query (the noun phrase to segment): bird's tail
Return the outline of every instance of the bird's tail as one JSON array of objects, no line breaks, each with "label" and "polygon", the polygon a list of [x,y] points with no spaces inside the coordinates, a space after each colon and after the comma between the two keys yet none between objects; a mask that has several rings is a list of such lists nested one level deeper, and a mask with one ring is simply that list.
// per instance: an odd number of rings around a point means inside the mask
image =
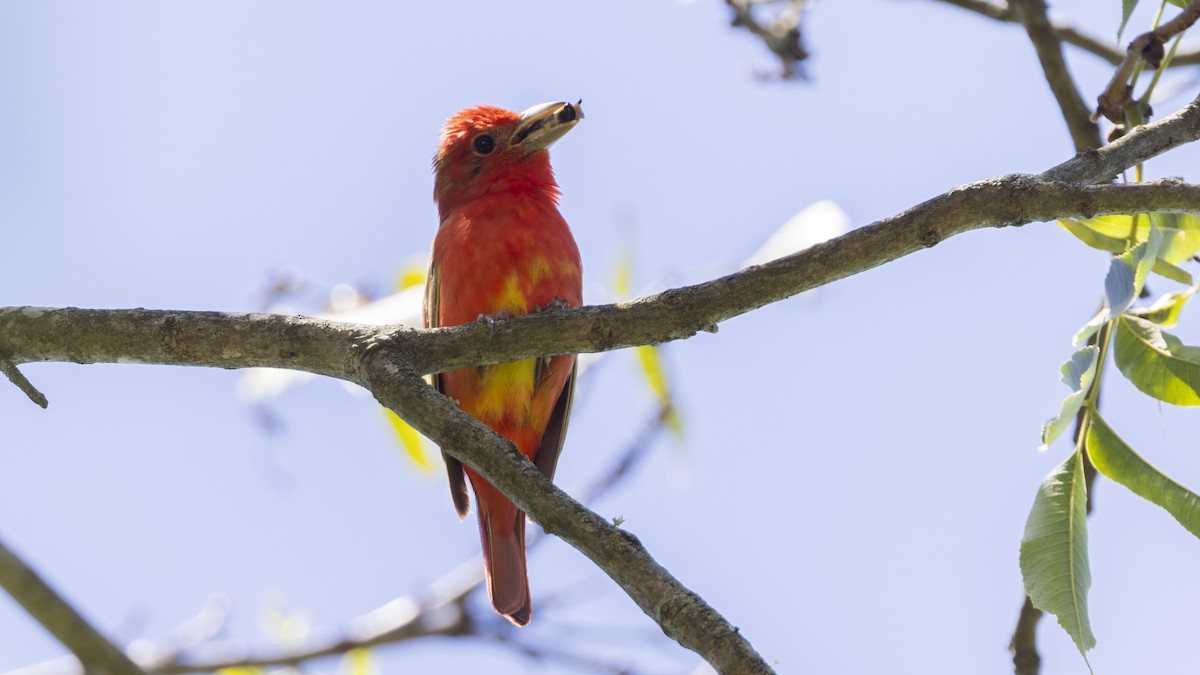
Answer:
[{"label": "bird's tail", "polygon": [[503,497],[503,504],[486,503],[492,500],[481,501],[478,509],[480,531],[488,591],[495,610],[519,626],[527,625],[531,617],[531,599],[527,575],[525,545],[525,513]]}]

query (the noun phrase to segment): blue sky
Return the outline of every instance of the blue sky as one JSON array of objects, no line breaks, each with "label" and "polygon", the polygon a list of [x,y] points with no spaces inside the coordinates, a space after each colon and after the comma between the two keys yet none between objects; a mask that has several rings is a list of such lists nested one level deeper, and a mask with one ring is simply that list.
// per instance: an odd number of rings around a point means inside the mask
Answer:
[{"label": "blue sky", "polygon": [[[752,73],[774,65],[762,46],[731,28],[718,1],[598,3],[45,2],[0,4],[0,219],[4,229],[0,305],[252,310],[277,269],[292,265],[317,290],[344,282],[386,292],[400,268],[424,258],[436,227],[430,160],[443,119],[479,102],[521,109],[540,101],[583,98],[587,119],[552,151],[566,215],[583,251],[588,301],[608,301],[621,251],[633,248],[640,294],[717,275],[743,259],[795,212],[822,198],[837,201],[858,227],[966,182],[1010,172],[1038,172],[1071,156],[1070,142],[1023,32],[932,1],[817,2],[807,22],[811,83],[759,82]],[[755,312],[664,350],[685,423],[683,440],[661,440],[638,471],[592,506],[638,535],[660,562],[714,604],[783,672],[1010,672],[1006,646],[1022,595],[1016,551],[1038,483],[1067,453],[1065,442],[1037,455],[1038,431],[1066,394],[1057,371],[1099,299],[1107,260],[1051,224],[969,233],[895,263]],[[52,404],[44,411],[0,387],[0,535],[108,632],[125,641],[166,635],[218,592],[235,603],[228,635],[252,645],[270,646],[263,619],[271,606],[306,614],[321,632],[427,584],[478,552],[475,526],[455,520],[440,470],[423,474],[403,457],[376,405],[324,380],[293,389],[270,404],[284,429],[269,435],[233,393],[238,373],[211,370],[53,364],[24,367]],[[1192,663],[1200,546],[1162,511],[1102,482],[1091,530],[1096,672],[1185,672]],[[700,660],[667,640],[614,584],[557,539],[530,554],[536,620],[516,637],[534,644],[573,645],[617,661],[634,652],[647,672],[690,673]],[[616,355],[592,375],[578,404],[557,480],[570,491],[606,469],[654,411],[631,355]],[[1109,373],[1104,416],[1130,444],[1186,485],[1200,486],[1197,412],[1158,406]],[[531,663],[495,642],[434,640],[376,651],[381,672],[526,672]],[[52,658],[63,650],[7,598],[0,598],[0,672]],[[1047,619],[1040,630],[1046,673],[1087,672],[1066,635]],[[1120,10],[1072,0],[1054,7],[1100,36],[1114,34]],[[1068,57],[1090,101],[1112,74],[1108,65],[1072,50]],[[1148,174],[1198,180],[1191,147],[1149,164]],[[1200,325],[1186,314],[1178,334],[1195,344]],[[337,661],[322,661],[314,672],[337,672]]]}]

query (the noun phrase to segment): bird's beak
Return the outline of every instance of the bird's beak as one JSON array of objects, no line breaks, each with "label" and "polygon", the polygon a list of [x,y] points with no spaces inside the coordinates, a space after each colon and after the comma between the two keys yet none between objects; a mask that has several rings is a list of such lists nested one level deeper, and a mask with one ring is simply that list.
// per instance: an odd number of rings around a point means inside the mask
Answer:
[{"label": "bird's beak", "polygon": [[525,156],[537,150],[546,149],[564,135],[584,117],[580,101],[576,103],[562,102],[543,103],[528,109],[521,114],[518,127],[509,140],[509,148],[522,148]]}]

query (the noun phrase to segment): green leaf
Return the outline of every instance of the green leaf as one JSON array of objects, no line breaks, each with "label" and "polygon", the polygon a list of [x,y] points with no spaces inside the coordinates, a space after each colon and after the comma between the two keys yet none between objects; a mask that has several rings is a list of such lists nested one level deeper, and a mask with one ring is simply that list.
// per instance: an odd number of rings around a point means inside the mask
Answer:
[{"label": "green leaf", "polygon": [[1128,255],[1134,268],[1135,274],[1135,292],[1140,294],[1147,278],[1158,256],[1163,238],[1162,231],[1152,224],[1147,239],[1136,246],[1129,252],[1123,256]]},{"label": "green leaf", "polygon": [[1117,321],[1114,352],[1116,365],[1129,381],[1141,391],[1159,400],[1177,405],[1193,406],[1200,405],[1200,348],[1183,345],[1180,340],[1147,320],[1124,314]]},{"label": "green leaf", "polygon": [[[1127,237],[1130,230],[1129,226],[1125,227],[1124,235],[1114,236],[1107,232],[1110,228],[1098,226],[1100,219],[1074,219],[1064,218],[1058,220],[1058,224],[1090,247],[1100,250],[1116,253],[1121,253],[1129,248]],[[1128,216],[1119,216],[1123,218],[1128,218]]]},{"label": "green leaf", "polygon": [[1059,414],[1043,425],[1042,444],[1039,448],[1039,452],[1044,452],[1069,426],[1082,406],[1086,393],[1094,378],[1097,367],[1099,349],[1095,346],[1085,346],[1074,353],[1071,358],[1060,369],[1061,379],[1073,392],[1064,400]]},{"label": "green leaf", "polygon": [[1142,498],[1165,509],[1186,529],[1196,537],[1200,537],[1200,497],[1172,480],[1133,451],[1104,421],[1099,415],[1093,412],[1086,439],[1086,446],[1089,457],[1100,473],[1129,489]]},{"label": "green leaf", "polygon": [[1191,275],[1175,266],[1200,253],[1200,215],[1191,213],[1181,214],[1155,213],[1148,218],[1144,215],[1137,216],[1135,227],[1134,216],[1124,215],[1105,216],[1088,219],[1059,219],[1058,224],[1091,248],[1114,253],[1123,253],[1129,249],[1130,236],[1134,236],[1134,241],[1140,243],[1148,239],[1151,225],[1160,230],[1162,238],[1154,265],[1153,271],[1173,280],[1189,284],[1184,278]]},{"label": "green leaf", "polygon": [[1190,273],[1174,265],[1160,257],[1154,260],[1152,267],[1152,271],[1162,276],[1182,284],[1189,285],[1193,284],[1193,279]]},{"label": "green leaf", "polygon": [[1117,36],[1119,42],[1129,19],[1137,5],[1138,0],[1122,0],[1122,17]]},{"label": "green leaf", "polygon": [[1097,333],[1102,326],[1110,319],[1110,316],[1107,307],[1102,307],[1094,317],[1089,322],[1079,329],[1073,337],[1072,344],[1078,346],[1084,343]]},{"label": "green leaf", "polygon": [[1105,289],[1106,301],[1112,313],[1117,314],[1123,312],[1131,306],[1138,293],[1135,287],[1135,274],[1133,265],[1123,256],[1113,258],[1110,262],[1110,267],[1105,279]]},{"label": "green leaf", "polygon": [[1171,4],[1181,8],[1186,8],[1189,4],[1188,0],[1166,0]]},{"label": "green leaf", "polygon": [[1114,315],[1122,313],[1131,306],[1143,287],[1155,259],[1162,240],[1161,232],[1151,224],[1146,240],[1111,261],[1110,268],[1105,280],[1105,291],[1110,310]]},{"label": "green leaf", "polygon": [[1158,252],[1159,257],[1172,264],[1178,264],[1187,260],[1200,253],[1200,215],[1193,213],[1155,213],[1150,215],[1154,224],[1163,234],[1163,240]]},{"label": "green leaf", "polygon": [[1039,489],[1026,524],[1020,550],[1020,565],[1026,591],[1035,607],[1054,615],[1084,656],[1097,643],[1091,631],[1087,608],[1087,594],[1091,581],[1087,551],[1086,510],[1086,486],[1081,452],[1075,452],[1049,474]]},{"label": "green leaf", "polygon": [[1161,326],[1168,327],[1175,325],[1183,308],[1199,288],[1194,286],[1183,291],[1165,294],[1149,307],[1137,313],[1138,316]]}]

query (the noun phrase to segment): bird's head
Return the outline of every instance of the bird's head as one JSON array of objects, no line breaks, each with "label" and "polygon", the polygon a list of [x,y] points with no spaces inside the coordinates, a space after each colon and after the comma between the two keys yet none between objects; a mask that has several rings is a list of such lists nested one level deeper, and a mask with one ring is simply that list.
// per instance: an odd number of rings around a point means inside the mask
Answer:
[{"label": "bird's head", "polygon": [[479,106],[462,110],[450,118],[443,128],[438,151],[434,159],[435,181],[434,197],[443,218],[457,206],[494,192],[514,192],[543,195],[552,200],[557,200],[558,191],[550,166],[547,148],[564,135],[584,117],[580,103],[555,102],[541,104],[519,113],[492,106]]}]

